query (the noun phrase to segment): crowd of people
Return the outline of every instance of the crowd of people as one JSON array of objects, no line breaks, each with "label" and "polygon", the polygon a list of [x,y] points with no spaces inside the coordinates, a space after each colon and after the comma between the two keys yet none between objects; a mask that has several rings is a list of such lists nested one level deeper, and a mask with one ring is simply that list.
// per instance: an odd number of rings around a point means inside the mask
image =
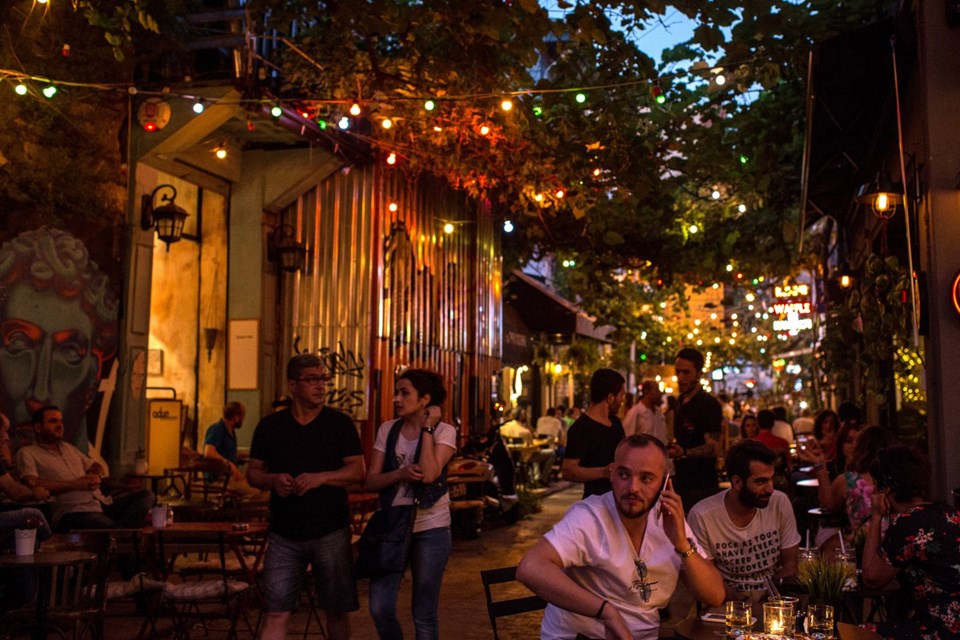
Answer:
[{"label": "crowd of people", "polygon": [[[542,624],[542,638],[657,638],[662,613],[681,580],[699,602],[712,607],[731,599],[757,601],[796,576],[801,538],[798,520],[808,505],[786,480],[817,479],[814,503],[838,517],[822,523],[815,545],[825,554],[841,538],[862,552],[863,583],[880,588],[897,578],[913,604],[910,616],[872,626],[886,638],[960,638],[960,513],[929,501],[929,468],[923,453],[896,441],[886,428],[865,425],[855,406],[848,404],[788,423],[778,410],[732,412],[728,398],[715,398],[700,383],[704,361],[699,351],[687,348],[675,357],[678,393],[671,418],[664,414],[662,389],[655,381],[642,381],[638,401],[625,410],[626,380],[616,371],[601,368],[591,376],[588,407],[576,412],[553,406],[537,422],[536,431],[549,455],[532,460],[545,482],[557,457],[562,478],[583,485],[583,496],[523,558],[516,576],[548,602]],[[284,639],[304,579],[312,579],[331,639],[350,637],[349,613],[360,609],[353,565],[347,487],[356,485],[378,494],[380,508],[414,505],[408,561],[412,579],[412,613],[417,639],[439,638],[439,591],[452,547],[446,467],[457,450],[458,430],[440,416],[447,393],[441,375],[424,369],[407,369],[398,376],[393,400],[396,417],[379,426],[367,468],[358,432],[348,416],[324,404],[327,370],[318,355],[301,354],[286,365],[290,404],[262,418],[254,431],[246,475],[237,466],[236,430],[242,426],[245,410],[238,402],[225,405],[222,420],[208,430],[202,454],[226,464],[238,487],[269,496],[270,519],[262,583],[263,639]],[[8,546],[13,528],[34,526],[42,540],[54,531],[141,526],[156,497],[147,490],[110,495],[102,490],[108,468],[63,440],[63,414],[47,405],[33,415],[33,441],[11,450],[9,422],[0,414],[0,488],[10,501],[50,502],[49,519],[36,508],[16,508],[0,513],[0,529]],[[404,570],[371,576],[368,608],[380,639],[402,638],[397,602]],[[535,435],[518,414],[499,433],[529,444]]]}]

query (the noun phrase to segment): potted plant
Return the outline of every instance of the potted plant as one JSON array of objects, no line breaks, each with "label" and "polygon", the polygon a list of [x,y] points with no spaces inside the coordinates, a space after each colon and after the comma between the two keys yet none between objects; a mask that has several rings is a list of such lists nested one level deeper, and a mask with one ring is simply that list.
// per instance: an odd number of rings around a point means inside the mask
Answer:
[{"label": "potted plant", "polygon": [[797,580],[805,589],[809,596],[811,603],[837,605],[841,600],[845,584],[849,576],[846,564],[830,559],[819,558],[814,560],[800,564],[797,570]]}]

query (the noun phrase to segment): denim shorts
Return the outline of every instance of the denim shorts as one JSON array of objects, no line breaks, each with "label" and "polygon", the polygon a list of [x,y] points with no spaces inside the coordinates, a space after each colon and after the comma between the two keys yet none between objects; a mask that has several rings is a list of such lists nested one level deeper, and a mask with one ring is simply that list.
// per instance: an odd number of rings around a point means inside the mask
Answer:
[{"label": "denim shorts", "polygon": [[353,556],[351,546],[351,534],[348,527],[321,537],[302,541],[292,540],[272,532],[268,535],[268,547],[265,555],[262,588],[264,602],[263,609],[268,612],[289,612],[295,610],[308,565],[312,567],[312,576],[316,586],[316,600],[319,607],[324,610],[338,612],[357,611],[359,606],[353,570]]}]

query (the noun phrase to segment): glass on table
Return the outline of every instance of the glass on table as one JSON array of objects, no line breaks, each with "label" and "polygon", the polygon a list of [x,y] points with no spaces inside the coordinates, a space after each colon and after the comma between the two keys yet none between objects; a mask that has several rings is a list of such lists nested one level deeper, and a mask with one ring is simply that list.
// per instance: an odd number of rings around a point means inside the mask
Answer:
[{"label": "glass on table", "polygon": [[812,604],[807,607],[807,630],[812,640],[832,640],[833,636],[834,622],[834,609],[831,605]]},{"label": "glass on table", "polygon": [[841,548],[837,547],[834,551],[834,561],[844,565],[846,574],[845,589],[852,589],[856,587],[857,579],[857,561],[855,549],[848,547]]},{"label": "glass on table", "polygon": [[792,607],[792,617],[793,623],[791,626],[788,622],[784,636],[791,637],[797,626],[802,620],[802,614],[800,610],[800,605],[799,598],[791,596],[776,595],[768,598],[767,602],[775,602]]},{"label": "glass on table", "polygon": [[792,638],[795,627],[794,608],[794,603],[780,600],[772,600],[767,602],[763,603],[763,623],[764,633],[771,635],[787,638]]},{"label": "glass on table", "polygon": [[737,638],[746,634],[752,628],[751,603],[744,601],[727,601],[725,604],[725,631],[723,635],[728,638]]}]

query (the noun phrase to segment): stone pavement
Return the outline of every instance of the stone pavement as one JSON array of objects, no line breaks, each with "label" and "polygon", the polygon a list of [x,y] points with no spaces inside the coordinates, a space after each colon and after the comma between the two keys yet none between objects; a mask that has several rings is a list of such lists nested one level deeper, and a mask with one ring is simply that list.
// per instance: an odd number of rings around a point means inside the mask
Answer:
[{"label": "stone pavement", "polygon": [[[440,610],[440,639],[489,640],[493,635],[486,609],[484,593],[480,578],[480,570],[516,565],[522,557],[582,494],[582,486],[559,481],[545,491],[542,512],[527,517],[513,525],[497,522],[489,523],[478,540],[454,540],[453,551],[443,580]],[[527,640],[539,638],[539,628],[542,611],[500,619],[498,623],[499,637],[504,640]],[[368,609],[366,580],[359,584],[361,610],[351,615],[352,637],[358,640],[376,640],[377,636]],[[661,626],[661,638],[673,638],[672,626],[688,615],[693,601],[681,584],[670,606],[670,617]],[[415,638],[410,610],[411,584],[409,574],[404,578],[398,603],[398,613],[406,638]],[[137,625],[130,621],[109,620],[104,636],[107,640],[136,637]],[[302,610],[294,614],[288,638],[302,638],[306,613]],[[220,629],[209,629],[205,635],[202,629],[196,629],[191,638],[217,640],[225,635]],[[160,637],[168,637],[169,622],[160,621]],[[238,634],[240,640],[250,640],[251,633],[241,628]],[[311,626],[309,638],[319,638],[315,621]],[[518,584],[516,596],[526,591]],[[255,623],[257,611],[250,611],[251,617]],[[501,590],[496,593],[501,596],[509,593]]]}]

